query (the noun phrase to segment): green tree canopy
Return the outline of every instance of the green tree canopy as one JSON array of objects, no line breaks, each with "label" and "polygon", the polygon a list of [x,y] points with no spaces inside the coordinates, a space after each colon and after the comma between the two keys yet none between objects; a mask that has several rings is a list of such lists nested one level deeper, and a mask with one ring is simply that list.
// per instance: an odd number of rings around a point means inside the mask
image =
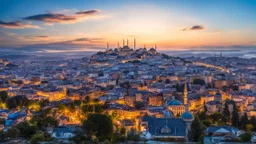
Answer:
[{"label": "green tree canopy", "polygon": [[0,91],[0,99],[3,103],[4,102],[6,101],[8,97],[8,93],[5,91]]},{"label": "green tree canopy", "polygon": [[194,120],[192,122],[190,130],[188,134],[189,140],[194,142],[198,142],[199,141],[201,136],[202,136],[204,132],[204,128],[205,129],[203,125],[197,116],[196,116]]},{"label": "green tree canopy", "polygon": [[17,125],[16,126],[17,130],[18,128],[21,133],[21,137],[22,136],[26,138],[29,138],[36,133],[37,127],[35,125],[31,125],[27,122],[22,122]]},{"label": "green tree canopy", "polygon": [[111,118],[106,115],[102,114],[90,114],[87,119],[83,123],[83,127],[89,136],[95,136],[99,139],[101,140],[110,139],[112,135],[113,131],[113,124]]},{"label": "green tree canopy", "polygon": [[30,139],[31,144],[38,144],[39,142],[44,140],[44,133],[42,132],[40,132],[32,136],[31,141]]},{"label": "green tree canopy", "polygon": [[14,127],[12,127],[8,129],[6,135],[8,138],[16,138],[21,136],[20,130]]},{"label": "green tree canopy", "polygon": [[54,127],[58,126],[58,122],[55,118],[48,116],[45,117],[44,115],[36,115],[35,117],[34,115],[30,121],[32,123],[36,125],[37,125],[37,127],[41,129],[47,127]]},{"label": "green tree canopy", "polygon": [[245,133],[243,134],[242,134],[239,136],[242,140],[244,142],[249,142],[251,139],[251,134],[249,133]]},{"label": "green tree canopy", "polygon": [[224,109],[223,114],[226,120],[226,121],[230,121],[230,113],[228,105],[228,101],[226,101],[224,107]]},{"label": "green tree canopy", "polygon": [[235,103],[233,103],[233,108],[232,117],[231,121],[232,119],[232,126],[237,127],[238,127],[239,123],[239,116],[237,107]]},{"label": "green tree canopy", "polygon": [[250,121],[249,121],[247,113],[245,112],[241,118],[240,125],[240,126],[242,129],[246,129],[246,125],[249,124]]}]

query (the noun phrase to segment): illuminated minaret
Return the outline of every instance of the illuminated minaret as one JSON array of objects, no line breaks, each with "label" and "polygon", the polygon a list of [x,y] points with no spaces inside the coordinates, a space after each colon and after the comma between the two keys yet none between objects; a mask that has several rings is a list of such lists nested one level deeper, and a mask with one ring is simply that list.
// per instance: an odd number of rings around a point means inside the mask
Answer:
[{"label": "illuminated minaret", "polygon": [[155,43],[155,49],[157,52],[157,47]]},{"label": "illuminated minaret", "polygon": [[187,97],[188,93],[187,88],[187,84],[185,80],[184,91],[184,105],[187,106],[187,100],[188,98]]},{"label": "illuminated minaret", "polygon": [[123,38],[123,47],[124,49],[125,42]]},{"label": "illuminated minaret", "polygon": [[136,48],[136,39],[134,39],[134,51]]},{"label": "illuminated minaret", "polygon": [[129,48],[128,42],[128,38],[127,41],[127,45]]}]

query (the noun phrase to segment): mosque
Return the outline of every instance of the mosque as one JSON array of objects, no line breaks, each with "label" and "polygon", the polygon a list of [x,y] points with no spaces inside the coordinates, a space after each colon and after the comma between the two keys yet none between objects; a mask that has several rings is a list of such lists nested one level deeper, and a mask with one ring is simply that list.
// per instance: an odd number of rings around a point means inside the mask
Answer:
[{"label": "mosque", "polygon": [[[163,111],[164,118],[159,118],[150,116],[146,116],[142,117],[140,124],[140,129],[142,132],[141,137],[147,139],[164,138],[175,139],[175,140],[179,139],[184,141],[188,141],[188,133],[190,129],[191,124],[194,118],[192,114],[188,111],[188,105],[187,101],[188,99],[187,97],[188,93],[187,89],[187,85],[185,82],[184,91],[184,101],[183,105],[180,101],[174,99],[167,101],[166,104],[167,109]],[[178,118],[179,114],[181,114],[180,117],[179,116]]]},{"label": "mosque", "polygon": [[120,55],[126,56],[131,54],[135,52],[141,54],[139,53],[143,53],[147,52],[153,54],[157,54],[157,48],[155,43],[155,47],[153,49],[153,47],[148,50],[146,48],[144,43],[144,48],[142,48],[136,49],[136,39],[134,39],[133,43],[133,47],[132,49],[129,45],[129,43],[128,38],[125,45],[125,41],[123,38],[123,45],[121,48],[119,45],[119,41],[117,44],[117,48],[116,48],[113,50],[109,48],[109,45],[107,41],[107,47],[105,52],[107,53],[118,52],[119,56]]}]

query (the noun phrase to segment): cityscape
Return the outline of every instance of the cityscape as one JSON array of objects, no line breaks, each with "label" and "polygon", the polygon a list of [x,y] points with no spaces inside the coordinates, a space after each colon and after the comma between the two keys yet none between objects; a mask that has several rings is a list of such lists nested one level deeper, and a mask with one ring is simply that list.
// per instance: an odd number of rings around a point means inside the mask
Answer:
[{"label": "cityscape", "polygon": [[[215,0],[205,1],[172,0],[168,1],[113,1],[60,1],[2,0],[0,5],[0,143],[7,144],[108,144],[112,143],[123,144],[143,143],[154,144],[175,143],[207,144],[256,143],[256,25],[256,1],[244,1],[240,0],[224,1]],[[211,19],[205,16],[211,14]]]}]

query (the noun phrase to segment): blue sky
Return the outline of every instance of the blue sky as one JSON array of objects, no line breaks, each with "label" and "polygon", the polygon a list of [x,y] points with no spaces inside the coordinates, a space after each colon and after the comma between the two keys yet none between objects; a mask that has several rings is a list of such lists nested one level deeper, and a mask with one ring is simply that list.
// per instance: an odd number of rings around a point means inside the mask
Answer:
[{"label": "blue sky", "polygon": [[123,0],[92,0],[77,0],[73,1],[67,0],[44,0],[40,1],[30,0],[0,0],[0,48],[13,48],[36,47],[40,46],[40,49],[51,49],[61,47],[67,47],[83,49],[97,49],[105,46],[106,42],[110,42],[110,46],[115,47],[117,42],[121,43],[123,38],[131,40],[136,37],[139,47],[145,44],[150,47],[156,43],[160,49],[174,49],[178,48],[191,49],[199,47],[209,48],[216,47],[230,48],[234,45],[242,47],[254,47],[256,44],[256,40],[255,36],[256,32],[256,0],[138,0],[131,0],[127,1]]}]

